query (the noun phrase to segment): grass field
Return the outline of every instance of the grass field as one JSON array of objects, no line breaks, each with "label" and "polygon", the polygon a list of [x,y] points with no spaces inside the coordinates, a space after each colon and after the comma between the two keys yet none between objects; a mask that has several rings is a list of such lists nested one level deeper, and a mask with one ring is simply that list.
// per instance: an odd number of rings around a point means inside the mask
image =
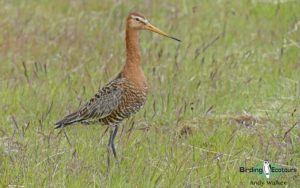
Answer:
[{"label": "grass field", "polygon": [[[300,5],[299,1],[244,0],[240,1],[181,0],[167,1],[151,0],[137,1],[82,1],[52,0],[36,1],[0,1],[0,183],[1,187],[217,187],[251,187],[251,181],[266,180],[252,173],[239,173],[239,166],[251,167],[262,163],[265,158],[279,166],[289,168],[298,168],[300,164]],[[120,165],[113,163],[108,173],[106,163],[108,134],[104,134],[106,127],[98,125],[83,126],[79,125],[71,126],[61,131],[53,129],[55,122],[88,100],[98,89],[117,75],[125,60],[124,25],[127,14],[133,11],[142,12],[155,25],[182,40],[180,44],[174,41],[143,30],[140,36],[143,66],[150,88],[148,99],[143,109],[132,118],[125,122],[117,136],[116,143],[118,153],[121,158]],[[297,173],[282,173],[272,179],[287,182],[288,187],[299,187],[300,182],[299,168]]]}]

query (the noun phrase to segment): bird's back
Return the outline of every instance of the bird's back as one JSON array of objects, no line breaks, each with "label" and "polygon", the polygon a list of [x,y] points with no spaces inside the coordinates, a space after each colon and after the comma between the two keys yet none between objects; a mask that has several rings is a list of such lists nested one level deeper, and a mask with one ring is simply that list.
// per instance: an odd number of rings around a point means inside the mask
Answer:
[{"label": "bird's back", "polygon": [[79,110],[68,115],[61,120],[56,123],[56,128],[63,127],[77,122],[86,123],[90,123],[99,122],[108,125],[118,124],[124,119],[135,113],[142,107],[146,100],[146,88],[141,88],[137,86],[132,81],[120,75],[98,91],[86,104],[79,108]]}]

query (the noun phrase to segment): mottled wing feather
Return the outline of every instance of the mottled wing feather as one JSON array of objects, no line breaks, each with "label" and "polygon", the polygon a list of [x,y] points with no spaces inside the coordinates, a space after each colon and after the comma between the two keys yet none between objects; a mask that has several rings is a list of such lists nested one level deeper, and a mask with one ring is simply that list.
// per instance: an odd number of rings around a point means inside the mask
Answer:
[{"label": "mottled wing feather", "polygon": [[90,99],[90,101],[83,106],[77,111],[68,115],[54,125],[58,125],[54,128],[58,128],[72,124],[76,122],[82,122],[86,123],[94,121],[105,117],[109,115],[112,111],[116,109],[121,101],[123,96],[123,90],[120,86],[123,81],[123,79],[116,79],[98,91],[98,92],[94,97]]},{"label": "mottled wing feather", "polygon": [[80,112],[80,116],[83,120],[92,119],[90,120],[96,119],[100,119],[105,117],[111,113],[111,112],[117,108],[122,98],[123,94],[123,90],[120,88],[110,86],[109,88],[104,88],[97,93],[79,112]]}]

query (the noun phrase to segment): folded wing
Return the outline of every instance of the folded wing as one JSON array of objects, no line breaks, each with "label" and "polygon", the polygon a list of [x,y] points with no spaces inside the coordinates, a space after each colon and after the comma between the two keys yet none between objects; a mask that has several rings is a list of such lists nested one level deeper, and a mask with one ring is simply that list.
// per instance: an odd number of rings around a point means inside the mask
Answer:
[{"label": "folded wing", "polygon": [[61,120],[54,124],[57,126],[54,128],[60,128],[77,122],[81,122],[86,123],[101,119],[109,115],[115,110],[116,110],[118,106],[122,100],[123,96],[123,90],[119,85],[117,82],[111,82],[111,83],[107,85],[98,91],[98,93],[94,95],[94,97],[90,99],[90,101],[80,108],[79,109],[79,110],[68,115]]}]

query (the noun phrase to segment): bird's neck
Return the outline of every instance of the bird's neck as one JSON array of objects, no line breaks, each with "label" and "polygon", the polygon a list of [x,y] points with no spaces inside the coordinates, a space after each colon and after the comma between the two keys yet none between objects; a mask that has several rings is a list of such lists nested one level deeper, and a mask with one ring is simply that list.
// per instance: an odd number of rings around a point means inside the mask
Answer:
[{"label": "bird's neck", "polygon": [[140,52],[139,42],[138,31],[135,29],[127,28],[126,31],[126,47],[127,55],[126,64],[129,66],[140,66],[141,57]]},{"label": "bird's neck", "polygon": [[147,84],[146,81],[141,65],[141,59],[139,43],[138,32],[137,30],[129,28],[127,28],[126,31],[126,45],[127,59],[122,71],[122,75],[136,84],[141,87],[145,88]]}]

